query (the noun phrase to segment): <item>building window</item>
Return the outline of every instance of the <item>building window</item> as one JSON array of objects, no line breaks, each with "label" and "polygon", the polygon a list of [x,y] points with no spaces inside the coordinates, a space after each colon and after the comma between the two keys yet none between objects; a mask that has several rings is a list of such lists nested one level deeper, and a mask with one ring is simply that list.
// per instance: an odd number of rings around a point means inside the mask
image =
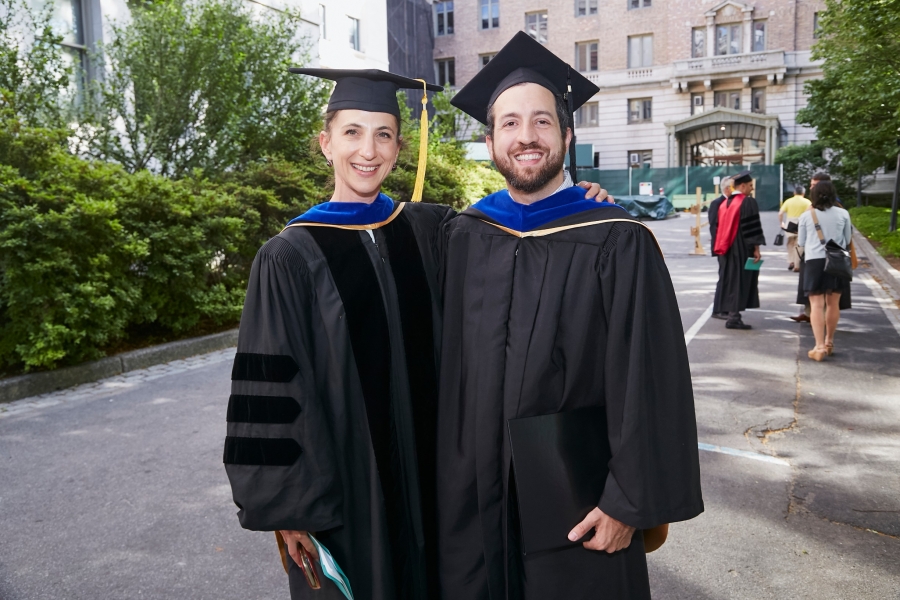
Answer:
[{"label": "building window", "polygon": [[695,93],[691,95],[691,114],[694,115],[703,113],[705,109],[704,102],[705,104],[705,95],[702,93]]},{"label": "building window", "polygon": [[632,36],[628,38],[628,68],[633,68],[650,67],[653,63],[653,35],[643,35],[641,36]]},{"label": "building window", "polygon": [[88,68],[87,43],[85,32],[85,25],[81,0],[56,0],[52,16],[52,24],[55,31],[62,36],[61,44],[63,52],[62,58],[73,67],[73,79],[71,91],[79,98],[83,97],[86,72]]},{"label": "building window", "polygon": [[736,110],[740,110],[741,96],[741,92],[737,90],[732,91],[720,91],[714,93],[714,107],[728,108]]},{"label": "building window", "polygon": [[648,168],[652,167],[652,150],[630,150],[628,153],[628,162],[630,167],[644,167]]},{"label": "building window", "polygon": [[575,13],[576,17],[595,15],[598,13],[598,0],[575,0]]},{"label": "building window", "polygon": [[479,55],[479,70],[487,65],[496,55],[496,53],[485,54]]},{"label": "building window", "polygon": [[646,8],[651,7],[651,0],[628,0],[628,9]]},{"label": "building window", "polygon": [[727,25],[718,25],[716,28],[716,55],[740,54],[742,51],[742,24],[729,24]]},{"label": "building window", "polygon": [[481,29],[490,29],[499,27],[499,0],[480,0]]},{"label": "building window", "polygon": [[438,84],[442,86],[447,86],[451,87],[455,86],[455,60],[454,58],[435,60],[436,72],[436,79]]},{"label": "building window", "polygon": [[766,111],[766,88],[752,88],[751,105],[751,111],[754,113],[764,114]]},{"label": "building window", "polygon": [[628,123],[637,123],[650,122],[652,119],[652,99],[648,98],[644,98],[640,99],[628,99]]},{"label": "building window", "polygon": [[581,72],[589,72],[598,70],[598,41],[591,42],[576,43],[576,56],[575,65],[577,70]]},{"label": "building window", "polygon": [[326,8],[324,4],[318,4],[319,22],[319,35],[320,39],[325,39],[327,34],[326,25]]},{"label": "building window", "polygon": [[766,21],[753,21],[753,35],[752,52],[762,52],[766,50]]},{"label": "building window", "polygon": [[434,2],[435,35],[438,36],[450,35],[454,33],[454,5],[453,1]]},{"label": "building window", "polygon": [[359,19],[348,16],[349,37],[350,47],[357,51],[360,51],[360,23]]},{"label": "building window", "polygon": [[582,107],[575,111],[575,127],[595,127],[599,125],[599,104],[596,102],[589,102],[582,105]]},{"label": "building window", "polygon": [[525,16],[525,32],[541,44],[547,44],[547,11],[540,11],[542,12],[528,13]]},{"label": "building window", "polygon": [[813,38],[818,39],[820,31],[819,13],[815,11],[813,18]]},{"label": "building window", "polygon": [[692,58],[706,57],[706,28],[694,28],[692,31]]}]

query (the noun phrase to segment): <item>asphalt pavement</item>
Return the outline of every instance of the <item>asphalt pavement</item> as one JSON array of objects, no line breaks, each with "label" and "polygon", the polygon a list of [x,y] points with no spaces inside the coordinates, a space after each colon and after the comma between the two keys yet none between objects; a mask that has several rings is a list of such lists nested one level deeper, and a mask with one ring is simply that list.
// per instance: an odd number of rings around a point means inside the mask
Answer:
[{"label": "asphalt pavement", "polygon": [[[797,275],[787,271],[784,248],[764,247],[761,280],[762,309],[744,313],[752,331],[726,331],[723,321],[707,318],[716,279],[715,259],[688,255],[694,245],[687,231],[694,218],[681,217],[651,224],[661,243],[676,287],[691,362],[700,442],[705,513],[690,522],[673,524],[667,544],[648,558],[655,599],[778,598],[900,598],[900,307],[863,266],[853,282],[853,309],[842,314],[833,358],[821,364],[810,361],[805,354],[814,344],[809,326],[791,322]],[[221,461],[232,349],[135,372],[60,392],[0,406],[0,600],[75,599],[288,599],[287,586],[272,535],[241,530]],[[778,230],[774,213],[763,214],[768,239]]]}]

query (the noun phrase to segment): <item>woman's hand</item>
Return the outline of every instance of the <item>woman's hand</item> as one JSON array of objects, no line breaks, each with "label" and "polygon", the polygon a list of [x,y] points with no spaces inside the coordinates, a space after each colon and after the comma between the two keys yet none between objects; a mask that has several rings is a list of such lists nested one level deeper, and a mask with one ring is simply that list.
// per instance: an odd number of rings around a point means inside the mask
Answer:
[{"label": "woman's hand", "polygon": [[606,201],[611,203],[615,202],[613,197],[608,195],[606,190],[601,188],[599,184],[585,181],[580,181],[577,186],[587,190],[585,197],[587,199],[593,199],[598,202]]},{"label": "woman's hand", "polygon": [[313,559],[318,560],[318,554],[315,545],[309,537],[307,531],[292,531],[282,530],[281,533],[291,557],[297,565],[301,565],[302,561],[298,547],[298,543],[302,545]]}]

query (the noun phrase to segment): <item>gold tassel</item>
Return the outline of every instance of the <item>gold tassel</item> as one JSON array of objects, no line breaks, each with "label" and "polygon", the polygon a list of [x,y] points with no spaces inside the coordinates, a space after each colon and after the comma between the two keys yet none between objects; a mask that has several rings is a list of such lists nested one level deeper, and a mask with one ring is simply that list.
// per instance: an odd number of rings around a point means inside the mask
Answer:
[{"label": "gold tassel", "polygon": [[417,173],[411,202],[421,202],[424,186],[424,181],[427,159],[428,133],[428,123],[426,86],[426,82],[420,78],[415,80],[423,83],[422,110],[420,122],[420,141]]}]

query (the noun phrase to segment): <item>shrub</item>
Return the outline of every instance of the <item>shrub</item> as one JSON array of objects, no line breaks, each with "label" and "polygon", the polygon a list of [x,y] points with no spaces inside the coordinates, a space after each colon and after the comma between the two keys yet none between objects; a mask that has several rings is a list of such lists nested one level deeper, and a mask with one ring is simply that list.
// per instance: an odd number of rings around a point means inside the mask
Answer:
[{"label": "shrub", "polygon": [[890,208],[869,206],[849,209],[854,226],[869,239],[877,243],[879,252],[884,255],[890,257],[900,258],[900,231],[889,232]]},{"label": "shrub", "polygon": [[49,368],[102,356],[104,348],[125,337],[130,327],[149,326],[155,331],[180,334],[203,322],[218,324],[237,322],[241,309],[247,266],[256,250],[246,255],[254,221],[245,219],[238,197],[210,184],[205,190],[201,181],[173,181],[144,172],[132,176],[116,165],[81,160],[68,154],[62,144],[66,132],[25,128],[10,120],[0,131],[0,361],[0,368]]}]

